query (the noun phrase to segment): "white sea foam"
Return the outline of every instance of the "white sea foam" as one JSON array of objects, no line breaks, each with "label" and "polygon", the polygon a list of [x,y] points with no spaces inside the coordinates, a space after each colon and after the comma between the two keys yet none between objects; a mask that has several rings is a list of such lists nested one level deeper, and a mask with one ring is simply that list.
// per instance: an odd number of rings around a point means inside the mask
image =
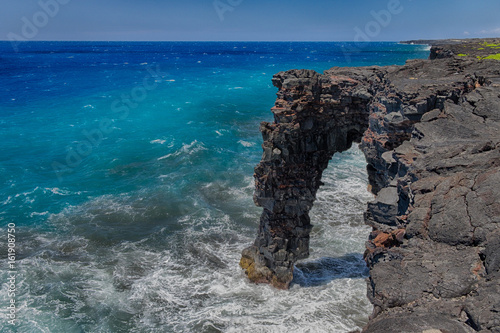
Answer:
[{"label": "white sea foam", "polygon": [[157,139],[150,141],[151,144],[155,144],[155,143],[159,144],[163,144],[167,141],[163,139]]},{"label": "white sea foam", "polygon": [[49,215],[49,212],[47,211],[43,212],[34,212],[30,213],[30,217],[41,216],[45,216]]},{"label": "white sea foam", "polygon": [[33,189],[29,191],[18,193],[13,196],[9,196],[2,204],[9,204],[13,202],[13,200],[21,200],[25,203],[30,205],[41,198],[47,195],[55,195],[64,196],[75,195],[79,195],[83,192],[73,192],[55,187],[53,188],[42,188],[37,186]]},{"label": "white sea foam", "polygon": [[247,147],[252,147],[256,145],[256,143],[254,142],[250,142],[242,140],[239,140],[238,143],[240,143],[242,146]]},{"label": "white sea foam", "polygon": [[3,202],[2,201],[2,205],[6,205],[12,202],[12,196],[8,196],[6,200]]},{"label": "white sea foam", "polygon": [[171,155],[172,157],[172,154],[168,154],[163,156],[158,158],[157,160],[161,160],[169,158]]},{"label": "white sea foam", "polygon": [[[66,190],[59,189],[61,188],[53,187],[55,188],[45,188],[45,190],[57,195],[65,196],[73,194],[75,194],[70,191]],[[81,192],[77,192],[76,194],[81,194]]]},{"label": "white sea foam", "polygon": [[[129,195],[96,197],[81,205],[68,207],[58,214],[49,215],[48,220],[57,232],[40,232],[33,238],[23,238],[19,243],[25,256],[18,267],[20,292],[18,296],[20,325],[19,332],[28,332],[34,329],[43,332],[101,331],[222,332],[345,332],[358,329],[364,325],[371,308],[366,296],[366,269],[361,255],[368,230],[362,223],[362,210],[370,195],[366,195],[366,176],[361,156],[351,152],[339,161],[332,161],[331,166],[324,174],[325,185],[318,192],[318,199],[311,213],[312,222],[315,226],[311,239],[311,257],[298,263],[292,288],[287,291],[276,290],[268,286],[249,283],[238,264],[242,249],[252,243],[261,209],[255,207],[242,210],[242,206],[252,205],[253,179],[249,174],[238,184],[229,178],[205,184],[190,198],[188,210],[160,228],[156,227],[138,237],[129,237],[126,232],[147,230],[152,194],[148,192],[134,198]],[[198,149],[206,149],[199,141],[181,146],[174,154],[189,154]],[[0,313],[0,330],[6,330],[4,313]],[[53,193],[61,189],[38,189]],[[120,233],[120,237],[111,242],[114,233]]]},{"label": "white sea foam", "polygon": [[157,158],[157,160],[161,160],[166,159],[172,157],[176,157],[184,155],[191,155],[201,151],[207,150],[207,148],[201,143],[196,140],[195,140],[189,144],[183,144],[182,147],[173,153],[168,154],[161,157]]}]

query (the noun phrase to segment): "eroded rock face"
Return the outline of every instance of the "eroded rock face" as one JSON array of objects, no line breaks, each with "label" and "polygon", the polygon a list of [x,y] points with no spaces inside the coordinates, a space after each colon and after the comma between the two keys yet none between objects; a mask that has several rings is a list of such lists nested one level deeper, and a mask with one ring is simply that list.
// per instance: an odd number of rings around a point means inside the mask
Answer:
[{"label": "eroded rock face", "polygon": [[254,245],[244,251],[241,266],[245,268],[250,279],[255,282],[267,282],[279,288],[287,289],[293,277],[293,268],[296,260],[309,257],[309,234],[312,228],[308,214],[313,204],[317,190],[321,184],[322,173],[334,153],[348,149],[355,140],[359,141],[367,126],[368,109],[367,104],[371,97],[365,86],[358,81],[349,77],[332,75],[320,75],[314,71],[300,70],[293,70],[275,75],[272,83],[279,88],[278,97],[273,111],[275,119],[274,124],[262,123],[260,128],[264,139],[262,160],[255,170],[256,188],[254,198],[256,205],[264,208],[260,221],[259,233]]},{"label": "eroded rock face", "polygon": [[[500,212],[500,63],[493,61],[483,62],[449,59],[408,63],[397,76],[388,72],[388,78],[400,96],[411,96],[409,103],[423,104],[422,99],[426,102],[419,122],[411,126],[411,137],[393,149],[386,151],[377,149],[376,155],[367,144],[369,161],[385,183],[380,183],[382,189],[374,202],[368,205],[365,221],[375,229],[367,244],[366,259],[370,269],[368,295],[375,308],[369,325],[364,332],[402,332],[400,326],[428,323],[426,318],[437,317],[442,319],[442,325],[432,325],[433,329],[452,332],[465,331],[500,332],[500,286],[497,263],[499,242]],[[393,241],[388,246],[375,241],[384,234],[402,233],[404,229],[405,236],[398,244]],[[385,217],[372,208],[388,202],[393,204]],[[415,86],[407,85],[410,75],[415,79]],[[407,79],[400,75],[407,71],[411,73]],[[393,213],[397,209],[395,226]],[[402,111],[408,102],[403,101]]]},{"label": "eroded rock face", "polygon": [[374,305],[374,312],[364,332],[419,332],[429,330],[445,332],[500,332],[500,62],[445,58],[433,60],[413,60],[402,66],[354,68],[332,68],[321,75],[312,71],[298,70],[278,73],[272,81],[279,90],[274,112],[275,122],[260,125],[264,140],[262,160],[255,170],[256,189],[254,199],[257,205],[263,208],[258,235],[254,244],[243,252],[241,264],[253,282],[270,283],[279,288],[288,288],[293,276],[294,262],[308,256],[310,224],[308,213],[313,204],[323,171],[334,153],[348,149],[354,141],[359,141],[367,159],[371,190],[378,197],[366,207],[365,222],[374,228],[367,243],[365,258],[370,269],[368,296]]}]

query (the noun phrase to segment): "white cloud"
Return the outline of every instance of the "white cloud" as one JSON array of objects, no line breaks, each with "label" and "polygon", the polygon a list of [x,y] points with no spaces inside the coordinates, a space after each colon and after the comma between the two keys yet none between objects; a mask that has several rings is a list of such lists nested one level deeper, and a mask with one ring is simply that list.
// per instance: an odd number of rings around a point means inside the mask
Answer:
[{"label": "white cloud", "polygon": [[466,31],[465,30],[463,34],[466,36],[469,36],[470,34],[470,32]]},{"label": "white cloud", "polygon": [[487,35],[500,35],[500,27],[497,28],[488,30],[482,30],[478,33],[480,34]]}]

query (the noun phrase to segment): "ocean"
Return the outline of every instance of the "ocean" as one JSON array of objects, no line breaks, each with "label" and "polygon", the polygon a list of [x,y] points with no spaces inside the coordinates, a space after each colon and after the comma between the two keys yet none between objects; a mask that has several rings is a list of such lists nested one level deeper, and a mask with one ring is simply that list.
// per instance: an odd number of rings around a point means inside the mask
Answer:
[{"label": "ocean", "polygon": [[1,264],[0,332],[311,332],[346,332],[363,327],[372,308],[366,296],[367,269],[361,255],[370,229],[363,224],[363,212],[372,195],[368,193],[365,157],[357,147],[334,157],[324,175],[325,185],[318,191],[317,202],[312,210],[311,257],[298,263],[290,290],[284,291],[249,283],[238,264],[241,251],[255,239],[261,210],[253,204],[253,169],[262,157],[260,121],[271,121],[276,89],[270,82],[274,73],[295,68],[307,68],[321,72],[334,66],[351,66],[403,64],[407,59],[428,57],[429,47],[394,43],[263,42],[22,42],[17,53],[9,42],[0,42],[0,255]]}]

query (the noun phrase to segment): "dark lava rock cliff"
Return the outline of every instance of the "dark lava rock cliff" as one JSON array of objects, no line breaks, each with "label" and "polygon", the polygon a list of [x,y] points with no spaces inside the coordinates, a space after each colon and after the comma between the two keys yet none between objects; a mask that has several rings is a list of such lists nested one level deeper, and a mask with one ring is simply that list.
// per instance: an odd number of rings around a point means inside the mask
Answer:
[{"label": "dark lava rock cliff", "polygon": [[378,196],[367,207],[364,221],[374,229],[368,237],[365,258],[370,271],[367,296],[375,307],[365,333],[417,332],[500,332],[500,61],[465,58],[450,56],[432,60],[410,60],[403,66],[344,68],[333,68],[321,74],[307,70],[293,70],[276,74],[272,82],[279,90],[274,109],[274,122],[260,124],[264,140],[262,160],[255,170],[256,189],[253,201],[263,209],[257,237],[253,245],[243,251],[241,263],[250,280],[286,289],[292,280],[295,261],[308,257],[311,226],[308,214],[321,183],[321,175],[334,153],[346,150],[357,141],[366,155],[371,191]]}]

